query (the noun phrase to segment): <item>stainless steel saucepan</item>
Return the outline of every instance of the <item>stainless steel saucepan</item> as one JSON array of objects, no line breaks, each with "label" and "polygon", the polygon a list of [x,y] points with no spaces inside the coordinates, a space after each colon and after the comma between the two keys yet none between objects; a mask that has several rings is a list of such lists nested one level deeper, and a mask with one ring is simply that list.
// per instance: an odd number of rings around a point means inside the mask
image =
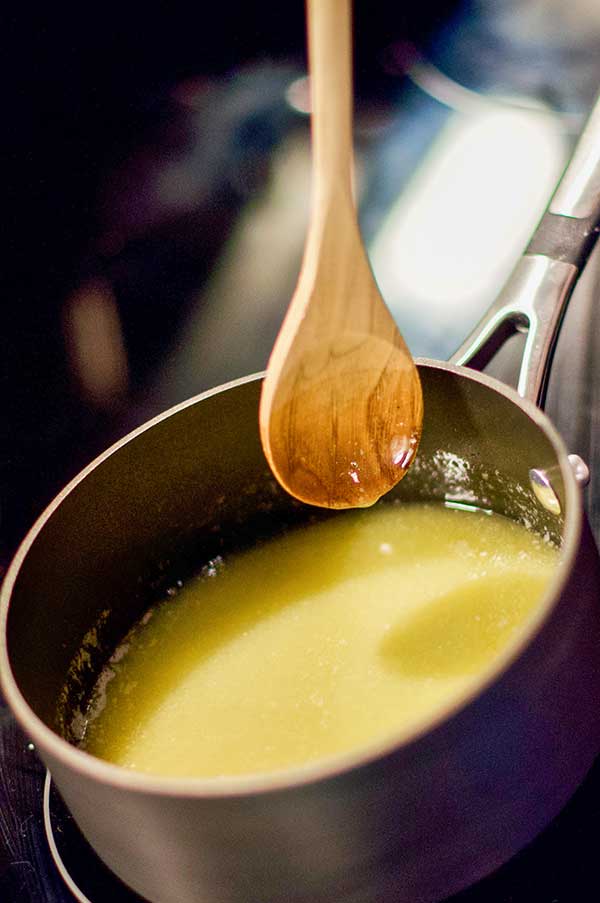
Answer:
[{"label": "stainless steel saucepan", "polygon": [[[2,689],[17,719],[34,742],[80,828],[106,864],[139,894],[156,903],[431,903],[479,879],[516,853],[556,816],[600,753],[600,559],[582,507],[583,463],[570,458],[557,431],[541,410],[552,352],[566,303],[596,237],[600,203],[600,109],[597,105],[572,160],[529,247],[497,303],[451,363],[419,362],[427,414],[418,460],[393,494],[404,499],[450,499],[495,509],[562,543],[561,564],[529,631],[471,691],[413,736],[281,774],[213,780],[165,779],[134,773],[95,759],[68,741],[70,719],[82,706],[106,657],[171,579],[223,550],[308,518],[308,510],[285,495],[274,482],[262,454],[257,427],[260,376],[239,380],[179,405],[118,442],[73,480],[36,522],[19,549],[2,587],[0,665]],[[514,329],[528,331],[518,393],[478,371]],[[80,665],[65,691],[65,679],[74,660]]]}]

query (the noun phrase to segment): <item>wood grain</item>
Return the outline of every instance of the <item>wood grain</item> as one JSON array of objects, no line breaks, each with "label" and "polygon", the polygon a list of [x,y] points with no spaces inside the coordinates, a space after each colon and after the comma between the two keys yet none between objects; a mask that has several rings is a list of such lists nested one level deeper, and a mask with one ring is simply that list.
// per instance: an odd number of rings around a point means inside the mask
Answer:
[{"label": "wood grain", "polygon": [[379,293],[359,231],[352,189],[353,170],[350,0],[308,0],[314,170],[313,187],[313,210],[299,282],[271,355],[262,394],[259,419],[263,447],[275,475],[287,490],[303,501],[329,508],[362,507],[373,503],[401,479],[415,455],[420,436],[423,407],[419,379],[409,351]]}]

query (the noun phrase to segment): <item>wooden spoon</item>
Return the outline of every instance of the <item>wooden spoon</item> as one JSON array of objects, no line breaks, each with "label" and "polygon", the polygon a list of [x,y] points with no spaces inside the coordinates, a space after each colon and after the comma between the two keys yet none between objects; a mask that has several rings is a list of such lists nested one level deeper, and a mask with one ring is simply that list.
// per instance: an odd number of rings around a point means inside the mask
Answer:
[{"label": "wooden spoon", "polygon": [[290,494],[307,503],[328,508],[364,507],[374,503],[403,477],[415,455],[420,437],[423,407],[420,382],[412,357],[379,293],[360,237],[353,195],[351,45],[350,0],[307,0],[309,55],[311,81],[313,159],[313,209],[299,281],[270,358],[261,396],[259,423],[264,452],[278,481]]}]

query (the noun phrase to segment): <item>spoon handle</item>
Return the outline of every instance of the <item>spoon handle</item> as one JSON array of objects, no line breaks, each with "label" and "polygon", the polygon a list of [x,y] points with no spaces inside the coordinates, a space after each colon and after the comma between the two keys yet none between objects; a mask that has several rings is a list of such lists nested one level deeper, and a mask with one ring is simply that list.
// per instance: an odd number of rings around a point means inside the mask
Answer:
[{"label": "spoon handle", "polygon": [[316,210],[327,211],[335,198],[338,202],[340,190],[352,202],[353,157],[352,150],[352,55],[351,0],[307,0],[308,34],[312,115],[311,120],[313,153],[315,165],[314,200]]}]

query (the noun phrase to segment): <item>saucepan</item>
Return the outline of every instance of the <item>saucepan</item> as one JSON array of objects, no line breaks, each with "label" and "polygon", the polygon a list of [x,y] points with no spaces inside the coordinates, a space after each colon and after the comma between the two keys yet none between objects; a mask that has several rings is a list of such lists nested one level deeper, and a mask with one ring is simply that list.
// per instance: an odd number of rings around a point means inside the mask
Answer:
[{"label": "saucepan", "polygon": [[[571,162],[530,245],[494,307],[451,362],[418,361],[427,415],[418,459],[392,494],[399,499],[439,499],[488,507],[550,537],[562,547],[558,570],[527,631],[477,686],[406,738],[284,773],[214,780],[151,777],[98,760],[69,742],[69,716],[80,711],[107,656],[176,574],[218,550],[308,519],[310,510],[288,497],[274,481],[262,454],[257,425],[261,376],[237,380],[173,408],[118,442],[73,480],[39,518],[17,552],[2,588],[0,668],[3,692],[16,717],[37,748],[83,834],[110,869],[139,894],[155,903],[383,903],[432,903],[478,880],[515,854],[556,816],[600,753],[600,560],[581,502],[586,466],[568,453],[559,434],[541,409],[553,347],[568,298],[596,237],[600,192],[600,106],[596,106]],[[517,391],[479,371],[512,331],[528,332]]]}]

